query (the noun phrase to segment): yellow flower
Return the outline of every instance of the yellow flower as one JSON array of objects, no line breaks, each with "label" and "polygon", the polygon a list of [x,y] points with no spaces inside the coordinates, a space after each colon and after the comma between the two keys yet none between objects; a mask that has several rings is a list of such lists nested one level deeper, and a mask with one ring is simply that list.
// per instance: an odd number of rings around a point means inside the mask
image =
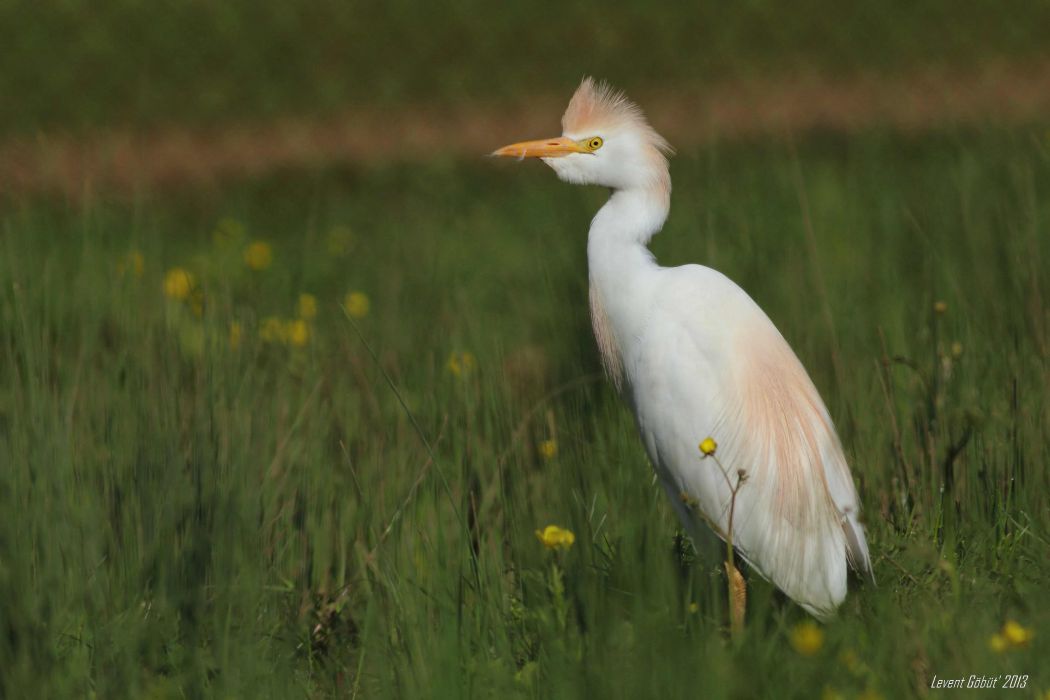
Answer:
[{"label": "yellow flower", "polygon": [[950,350],[952,357],[957,359],[961,357],[963,353],[963,346],[960,342],[956,341],[952,343]]},{"label": "yellow flower", "polygon": [[549,525],[541,531],[539,530],[535,531],[536,536],[545,547],[552,550],[560,548],[567,550],[572,546],[575,540],[575,536],[571,531],[559,527],[555,525]]},{"label": "yellow flower", "polygon": [[1013,620],[1009,620],[1004,623],[1001,631],[991,636],[988,641],[988,645],[991,650],[1000,653],[1012,649],[1027,646],[1034,636],[1034,630],[1025,627]]},{"label": "yellow flower", "polygon": [[228,339],[230,347],[235,350],[240,346],[243,333],[242,325],[238,322],[235,321],[230,323]]},{"label": "yellow flower", "polygon": [[309,342],[310,334],[310,328],[306,321],[302,319],[296,319],[288,322],[285,327],[285,333],[286,341],[291,345],[298,347],[303,347]]},{"label": "yellow flower", "polygon": [[195,282],[193,275],[185,269],[178,267],[171,269],[166,273],[163,284],[164,294],[169,298],[177,300],[186,300],[194,290]]},{"label": "yellow flower", "polygon": [[311,320],[315,318],[317,314],[317,301],[314,295],[307,293],[302,293],[299,295],[297,307],[299,317],[306,320]]},{"label": "yellow flower", "polygon": [[1030,628],[1026,628],[1013,620],[1008,620],[1004,625],[1002,629],[1001,634],[1010,645],[1015,647],[1026,646],[1034,636],[1034,631]]},{"label": "yellow flower", "polygon": [[821,649],[824,639],[824,634],[820,627],[811,621],[806,621],[798,624],[790,631],[790,642],[795,651],[805,656],[811,656],[817,653]]},{"label": "yellow flower", "polygon": [[717,443],[712,437],[708,437],[700,442],[699,448],[704,457],[714,455],[717,449]]},{"label": "yellow flower", "polygon": [[690,602],[688,606],[688,611],[690,614],[694,614],[698,613],[699,609],[699,605],[695,602]]},{"label": "yellow flower", "polygon": [[539,453],[545,460],[549,460],[556,456],[558,451],[557,441],[553,439],[548,439],[540,442],[538,448]]},{"label": "yellow flower", "polygon": [[262,340],[266,342],[285,342],[286,336],[286,327],[280,318],[273,316],[262,318],[260,325],[259,335]]},{"label": "yellow flower", "polygon": [[117,268],[118,275],[123,276],[130,272],[135,278],[142,278],[144,271],[144,257],[140,251],[133,250],[118,261]]},{"label": "yellow flower", "polygon": [[460,377],[470,373],[476,367],[476,360],[472,353],[468,352],[463,352],[459,353],[453,352],[450,356],[447,363],[447,368],[455,377]]},{"label": "yellow flower", "polygon": [[939,315],[947,312],[948,308],[947,302],[940,300],[934,302],[933,307],[934,312]]},{"label": "yellow flower", "polygon": [[344,300],[344,306],[347,312],[352,318],[361,319],[367,316],[370,310],[370,299],[366,294],[360,291],[351,291],[346,296]]},{"label": "yellow flower", "polygon": [[273,253],[272,248],[270,244],[263,241],[254,241],[245,248],[243,256],[245,264],[252,270],[260,271],[268,269],[272,265]]}]

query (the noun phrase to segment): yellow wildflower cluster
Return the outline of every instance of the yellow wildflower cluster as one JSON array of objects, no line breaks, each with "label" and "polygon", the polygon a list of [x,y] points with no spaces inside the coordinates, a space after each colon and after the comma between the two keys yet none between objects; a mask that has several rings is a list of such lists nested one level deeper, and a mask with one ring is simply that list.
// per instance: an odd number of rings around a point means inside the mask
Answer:
[{"label": "yellow wildflower cluster", "polygon": [[295,319],[286,323],[287,343],[297,347],[304,347],[309,341],[311,333],[310,327],[306,321],[302,319]]},{"label": "yellow wildflower cluster", "polygon": [[465,351],[466,352],[455,352],[451,353],[446,365],[449,372],[457,377],[461,377],[470,374],[476,366],[476,360],[473,354]]},{"label": "yellow wildflower cluster", "polygon": [[287,337],[285,321],[278,317],[274,316],[268,316],[261,320],[259,328],[259,335],[262,340],[266,342],[283,343]]},{"label": "yellow wildflower cluster", "polygon": [[561,549],[567,550],[574,544],[575,538],[574,534],[569,530],[561,528],[555,525],[549,525],[542,530],[537,530],[535,533],[540,542],[548,549],[552,550]]},{"label": "yellow wildflower cluster", "polygon": [[297,306],[298,317],[308,321],[314,319],[317,315],[317,301],[314,295],[307,293],[300,293]]},{"label": "yellow wildflower cluster", "polygon": [[815,623],[811,621],[804,621],[794,626],[789,635],[791,645],[797,653],[806,656],[811,656],[815,654],[822,648],[824,640],[824,634],[822,629]]},{"label": "yellow wildflower cluster", "polygon": [[[247,269],[257,272],[268,270],[275,264],[275,249],[269,242],[251,237],[242,223],[232,218],[223,218],[217,224],[211,236],[219,261],[209,261],[202,256],[194,266],[204,271],[222,268],[228,262],[236,262],[238,255]],[[295,347],[306,347],[313,341],[315,321],[321,312],[319,301],[313,293],[301,292],[296,299],[294,314],[268,316],[261,318],[257,327],[258,338],[265,342]],[[203,316],[205,300],[202,283],[185,267],[172,267],[165,273],[162,284],[163,293],[168,299],[179,302],[199,317]],[[354,244],[354,236],[347,227],[334,227],[328,233],[326,240],[330,254],[346,254]],[[367,294],[358,290],[350,290],[343,299],[346,311],[352,318],[360,319],[369,315],[371,302]],[[132,250],[115,261],[117,274],[140,276],[144,273],[145,261],[140,251]],[[230,320],[227,337],[230,349],[239,349],[253,333],[242,321]],[[456,362],[457,374],[473,368],[473,357],[466,352]]]},{"label": "yellow wildflower cluster", "polygon": [[[259,329],[259,337],[265,342],[281,344],[297,347],[304,347],[309,343],[312,336],[311,321],[317,316],[318,310],[317,299],[313,294],[303,292],[299,294],[296,306],[297,317],[290,319],[273,316],[269,316],[262,319]],[[231,334],[231,346],[234,345]]]},{"label": "yellow wildflower cluster", "polygon": [[537,447],[539,453],[542,458],[546,460],[552,459],[557,455],[558,449],[558,445],[556,439],[548,439],[540,442]]},{"label": "yellow wildflower cluster", "polygon": [[367,316],[370,310],[370,299],[364,292],[358,291],[351,291],[344,297],[344,306],[348,315],[355,319],[361,319]]},{"label": "yellow wildflower cluster", "polygon": [[273,257],[273,250],[269,243],[262,241],[253,241],[244,249],[243,258],[246,266],[255,271],[262,271],[267,269],[272,265]]},{"label": "yellow wildflower cluster", "polygon": [[174,267],[167,272],[163,281],[163,289],[165,296],[172,300],[185,303],[194,315],[199,317],[203,315],[204,305],[204,295],[197,283],[193,274],[181,267]]},{"label": "yellow wildflower cluster", "polygon": [[170,269],[166,274],[164,279],[163,286],[164,293],[168,298],[179,301],[183,301],[188,300],[196,285],[194,276],[188,271],[180,267],[175,267]]},{"label": "yellow wildflower cluster", "polygon": [[288,345],[296,347],[303,347],[307,345],[310,339],[311,331],[309,324],[302,318],[290,319],[284,319],[274,316],[270,316],[262,319],[259,330],[259,336],[263,341]]},{"label": "yellow wildflower cluster", "polygon": [[1026,647],[1034,636],[1034,631],[1030,628],[1024,627],[1014,620],[1007,620],[1000,631],[989,638],[989,648],[996,652],[1000,653],[1009,650],[1019,648]]}]

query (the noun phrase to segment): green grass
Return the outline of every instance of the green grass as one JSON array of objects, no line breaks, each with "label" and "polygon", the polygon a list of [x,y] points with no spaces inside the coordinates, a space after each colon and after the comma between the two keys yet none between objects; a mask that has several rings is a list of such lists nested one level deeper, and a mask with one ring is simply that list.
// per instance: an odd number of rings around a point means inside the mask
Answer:
[{"label": "green grass", "polygon": [[[1047,388],[1050,148],[1043,130],[957,134],[914,140],[875,133],[849,138],[714,147],[676,157],[672,216],[653,247],[665,265],[698,260],[730,274],[766,309],[809,368],[839,427],[860,490],[879,586],[856,585],[814,657],[800,656],[789,643],[790,630],[807,616],[753,576],[748,624],[738,643],[727,639],[724,582],[716,564],[695,562],[653,477],[627,411],[600,375],[586,312],[585,234],[604,193],[563,186],[544,168],[489,162],[451,162],[279,177],[217,194],[205,191],[74,208],[43,201],[8,201],[0,232],[0,696],[15,697],[815,697],[827,686],[851,698],[871,689],[887,698],[915,695],[932,676],[1029,673],[1025,698],[1050,686],[1050,512],[1050,432]],[[300,292],[316,294],[320,309],[305,348],[264,342],[257,336],[261,318],[293,315]],[[161,294],[164,273],[176,265],[193,271],[203,293],[203,316]],[[1010,618],[1036,630],[1030,647],[996,654],[987,641]],[[567,552],[545,553],[533,531],[552,522],[574,530],[577,543]],[[250,238],[268,240],[276,252],[272,269],[245,270],[239,251]],[[372,310],[353,327],[337,304],[350,289],[368,293]],[[452,352],[474,355],[477,366],[457,377],[447,366]],[[212,233],[228,216],[244,226],[244,239],[227,223],[223,244]],[[142,277],[120,260],[135,249],[144,256]],[[546,461],[536,446],[553,437],[559,452]],[[244,328],[238,348],[228,342],[233,321]]]},{"label": "green grass", "polygon": [[945,0],[862,2],[831,0],[668,3],[575,0],[542,9],[531,2],[380,0],[228,0],[221,2],[144,3],[137,0],[66,0],[55,2],[0,1],[0,26],[10,27],[0,59],[0,134],[74,130],[123,124],[139,126],[261,119],[286,114],[338,114],[348,106],[387,109],[396,106],[501,99],[524,103],[531,94],[563,95],[576,86],[584,73],[600,76],[636,95],[656,84],[690,94],[701,93],[712,84],[772,76],[880,74],[909,75],[919,68],[971,72],[1000,61],[1023,67],[1050,55],[1050,5],[1044,1]]}]

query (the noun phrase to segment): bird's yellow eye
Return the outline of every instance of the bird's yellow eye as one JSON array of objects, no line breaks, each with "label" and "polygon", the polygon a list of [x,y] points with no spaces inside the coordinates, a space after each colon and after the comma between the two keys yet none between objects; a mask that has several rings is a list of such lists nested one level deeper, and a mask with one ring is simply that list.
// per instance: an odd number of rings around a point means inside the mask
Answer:
[{"label": "bird's yellow eye", "polygon": [[603,143],[603,138],[596,136],[587,139],[584,145],[588,150],[592,152],[597,150],[602,147]]}]

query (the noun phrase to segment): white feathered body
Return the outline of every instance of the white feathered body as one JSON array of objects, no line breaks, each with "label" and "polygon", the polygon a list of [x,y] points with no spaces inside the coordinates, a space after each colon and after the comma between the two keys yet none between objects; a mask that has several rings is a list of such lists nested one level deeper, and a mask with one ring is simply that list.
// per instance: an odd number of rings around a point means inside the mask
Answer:
[{"label": "white feathered body", "polygon": [[[658,266],[642,241],[661,227],[668,208],[658,192],[616,192],[592,222],[588,251],[590,269],[592,317],[605,365],[632,408],[642,440],[659,477],[690,532],[697,537],[710,523],[722,538],[727,533],[731,490],[740,468],[748,474],[737,495],[732,532],[733,543],[752,566],[814,614],[827,615],[845,598],[847,587],[847,551],[859,568],[868,569],[868,556],[862,528],[857,521],[857,499],[845,457],[826,408],[804,368],[768,317],[742,289],[716,270],[697,265],[668,268]],[[703,459],[698,444],[709,435],[718,442],[718,459],[729,473],[729,484],[714,459]]]}]

